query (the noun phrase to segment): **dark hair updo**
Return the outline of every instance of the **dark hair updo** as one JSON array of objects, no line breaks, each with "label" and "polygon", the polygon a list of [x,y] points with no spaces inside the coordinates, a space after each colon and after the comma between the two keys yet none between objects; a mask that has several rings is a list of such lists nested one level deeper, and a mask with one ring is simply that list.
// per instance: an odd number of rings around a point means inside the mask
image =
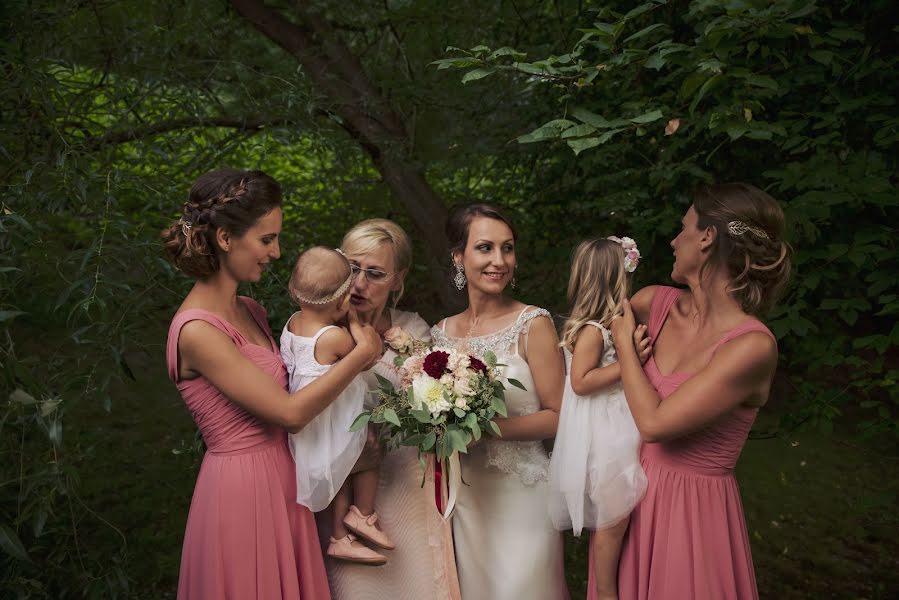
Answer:
[{"label": "dark hair updo", "polygon": [[783,211],[775,199],[765,192],[746,183],[727,183],[700,188],[695,195],[693,206],[698,216],[698,228],[714,227],[717,231],[716,241],[712,248],[708,266],[724,268],[732,280],[728,289],[747,314],[762,315],[768,311],[782,294],[788,282],[791,271],[791,248],[785,240],[785,220]]},{"label": "dark hair updo", "polygon": [[213,274],[220,268],[216,240],[216,232],[220,227],[234,237],[241,237],[264,215],[281,206],[282,192],[278,183],[271,177],[261,171],[247,171],[225,168],[206,173],[198,178],[191,188],[188,199],[184,204],[182,217],[167,228],[161,233],[168,259],[177,269],[190,276],[201,279]]},{"label": "dark hair updo", "polygon": [[450,247],[451,253],[462,253],[467,243],[471,222],[477,217],[485,217],[503,222],[509,227],[513,235],[513,240],[517,240],[517,232],[510,219],[501,208],[490,204],[482,203],[475,203],[455,207],[451,210],[446,224],[445,231]]}]

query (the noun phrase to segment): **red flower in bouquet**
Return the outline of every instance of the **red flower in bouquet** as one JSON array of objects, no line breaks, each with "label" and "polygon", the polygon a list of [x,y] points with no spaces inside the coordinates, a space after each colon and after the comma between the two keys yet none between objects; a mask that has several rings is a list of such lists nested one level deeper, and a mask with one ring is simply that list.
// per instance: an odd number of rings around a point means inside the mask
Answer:
[{"label": "red flower in bouquet", "polygon": [[446,370],[449,358],[449,353],[442,351],[435,351],[430,353],[425,357],[422,369],[430,376],[435,379],[440,379]]},{"label": "red flower in bouquet", "polygon": [[469,367],[473,370],[480,372],[486,375],[487,373],[487,368],[486,364],[477,358],[473,356],[469,355],[469,359],[470,363]]}]

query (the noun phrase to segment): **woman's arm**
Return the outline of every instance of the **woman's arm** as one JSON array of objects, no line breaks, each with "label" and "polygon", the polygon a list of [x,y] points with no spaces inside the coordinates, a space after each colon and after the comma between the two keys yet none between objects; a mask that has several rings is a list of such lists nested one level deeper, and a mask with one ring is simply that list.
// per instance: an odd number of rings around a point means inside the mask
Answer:
[{"label": "woman's arm", "polygon": [[630,300],[631,307],[638,323],[648,324],[653,300],[660,286],[656,285],[652,285],[642,288],[635,293]]},{"label": "woman's arm", "polygon": [[535,385],[535,391],[541,403],[541,410],[529,415],[495,419],[504,440],[541,440],[555,436],[558,424],[558,418],[564,381],[564,364],[557,334],[552,321],[546,317],[535,317],[529,325],[527,351],[527,359]]},{"label": "woman's arm", "polygon": [[371,326],[361,325],[351,317],[351,329],[357,345],[325,374],[294,394],[289,394],[270,376],[241,354],[231,339],[224,333],[210,324],[200,320],[190,321],[181,328],[178,347],[181,358],[194,371],[205,377],[229,399],[263,420],[280,425],[292,432],[299,431],[332,402],[342,392],[355,376],[367,367],[380,353],[380,338]]},{"label": "woman's arm", "polygon": [[612,328],[618,354],[625,394],[637,427],[646,442],[659,442],[679,437],[700,429],[740,406],[749,403],[761,406],[766,400],[777,362],[777,349],[774,340],[763,332],[749,332],[734,339],[721,347],[706,367],[685,382],[662,403],[657,393],[644,373],[632,340],[635,323],[632,309],[626,303],[624,316],[613,321]]}]

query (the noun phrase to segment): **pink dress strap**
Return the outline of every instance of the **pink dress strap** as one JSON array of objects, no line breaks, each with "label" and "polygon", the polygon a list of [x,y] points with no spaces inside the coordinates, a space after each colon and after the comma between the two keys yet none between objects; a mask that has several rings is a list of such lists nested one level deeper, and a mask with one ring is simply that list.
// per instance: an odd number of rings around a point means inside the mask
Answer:
[{"label": "pink dress strap", "polygon": [[[178,343],[181,330],[186,323],[195,320],[200,320],[208,323],[227,334],[235,343],[239,347],[252,342],[246,339],[244,335],[228,321],[213,313],[204,309],[192,308],[183,311],[175,315],[170,325],[166,351],[166,360],[169,377],[173,382],[178,383],[180,366],[178,354]],[[271,337],[271,330],[269,326],[265,309],[253,299],[245,296],[239,296],[264,334],[269,339],[270,349],[274,351],[275,347]]]},{"label": "pink dress strap", "polygon": [[667,286],[659,286],[654,296],[651,306],[648,327],[648,331],[650,338],[654,340],[660,332],[669,313],[671,308],[680,295],[682,290],[678,288]]},{"label": "pink dress strap", "polygon": [[714,346],[711,355],[713,356],[721,346],[736,338],[753,331],[763,332],[772,338],[776,345],[777,341],[776,338],[772,332],[760,321],[756,319],[751,319],[737,326],[722,337]]}]

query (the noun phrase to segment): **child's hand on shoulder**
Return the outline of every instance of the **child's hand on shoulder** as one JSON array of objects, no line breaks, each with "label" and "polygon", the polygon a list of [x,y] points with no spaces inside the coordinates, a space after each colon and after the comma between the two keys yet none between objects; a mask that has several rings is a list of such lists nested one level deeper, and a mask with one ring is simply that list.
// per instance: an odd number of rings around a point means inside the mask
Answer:
[{"label": "child's hand on shoulder", "polygon": [[635,329],[633,335],[634,345],[641,363],[644,364],[650,356],[652,351],[651,340],[648,334],[648,329],[646,325],[640,324]]}]

